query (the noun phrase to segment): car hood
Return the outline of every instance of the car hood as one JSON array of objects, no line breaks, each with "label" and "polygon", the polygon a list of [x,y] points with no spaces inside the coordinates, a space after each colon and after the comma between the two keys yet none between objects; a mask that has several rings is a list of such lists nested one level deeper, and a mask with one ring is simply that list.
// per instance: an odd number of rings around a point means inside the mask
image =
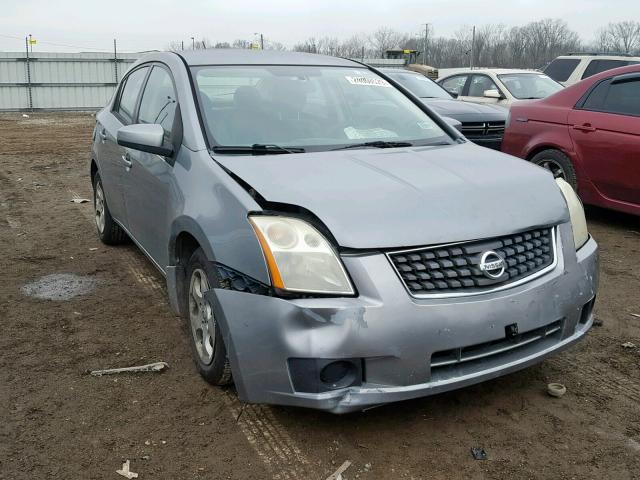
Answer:
[{"label": "car hood", "polygon": [[508,111],[503,107],[495,105],[476,104],[457,100],[422,98],[421,101],[441,116],[445,116],[453,118],[462,122],[489,121],[505,121]]},{"label": "car hood", "polygon": [[214,155],[215,160],[254,189],[267,201],[301,206],[314,213],[329,229],[340,246],[352,248],[398,248],[470,240],[512,233],[536,227],[559,223],[568,219],[566,204],[552,176],[548,171],[511,156],[466,143],[457,145],[385,149],[365,149],[262,156]]}]

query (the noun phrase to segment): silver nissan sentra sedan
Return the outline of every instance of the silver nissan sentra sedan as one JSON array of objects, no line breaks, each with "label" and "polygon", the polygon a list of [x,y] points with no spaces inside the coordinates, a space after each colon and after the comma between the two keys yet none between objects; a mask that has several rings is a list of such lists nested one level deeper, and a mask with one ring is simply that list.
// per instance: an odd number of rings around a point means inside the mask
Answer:
[{"label": "silver nissan sentra sedan", "polygon": [[543,169],[507,155],[475,146],[414,96],[383,73],[354,61],[310,54],[235,50],[145,54],[126,74],[109,104],[97,114],[91,165],[97,232],[109,246],[131,238],[165,277],[172,310],[185,318],[198,371],[211,384],[235,383],[241,401],[303,406],[341,413],[385,403],[429,395],[473,384],[527,367],[581,339],[590,328],[598,281],[597,243],[589,236],[581,203],[572,188]]}]

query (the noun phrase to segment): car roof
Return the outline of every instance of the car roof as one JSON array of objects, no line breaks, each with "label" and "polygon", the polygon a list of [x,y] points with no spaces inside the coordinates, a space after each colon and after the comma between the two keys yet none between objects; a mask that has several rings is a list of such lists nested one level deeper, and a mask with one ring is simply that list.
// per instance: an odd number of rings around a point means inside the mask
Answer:
[{"label": "car roof", "polygon": [[[446,77],[455,75],[475,73],[484,74],[492,73],[495,74],[504,74],[527,73],[539,74],[544,73],[538,70],[524,69],[518,69],[496,68],[481,68],[477,69],[475,68],[473,69],[461,69],[446,75]],[[440,78],[446,78],[444,76]]]},{"label": "car roof", "polygon": [[180,51],[175,53],[182,57],[189,66],[210,65],[296,65],[321,66],[362,67],[358,62],[346,59],[323,55],[299,52],[241,49],[208,49],[206,50],[198,50]]},{"label": "car roof", "polygon": [[558,59],[590,59],[607,60],[611,59],[618,60],[623,60],[631,61],[640,59],[640,57],[623,54],[614,54],[616,53],[608,54],[580,54],[562,55],[555,58]]}]

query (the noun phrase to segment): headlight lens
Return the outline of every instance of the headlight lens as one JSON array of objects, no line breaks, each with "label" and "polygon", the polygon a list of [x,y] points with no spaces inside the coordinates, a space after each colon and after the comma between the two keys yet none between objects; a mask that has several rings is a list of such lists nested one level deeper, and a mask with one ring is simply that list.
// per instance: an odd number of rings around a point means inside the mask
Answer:
[{"label": "headlight lens", "polygon": [[586,220],[582,203],[573,188],[564,180],[558,177],[556,181],[568,205],[573,232],[574,242],[576,250],[583,246],[587,241],[589,236],[588,233]]},{"label": "headlight lens", "polygon": [[248,217],[253,226],[265,256],[273,284],[277,288],[288,291],[331,294],[354,295],[354,290],[338,255],[321,233],[305,221],[291,217],[277,216],[256,215]]}]

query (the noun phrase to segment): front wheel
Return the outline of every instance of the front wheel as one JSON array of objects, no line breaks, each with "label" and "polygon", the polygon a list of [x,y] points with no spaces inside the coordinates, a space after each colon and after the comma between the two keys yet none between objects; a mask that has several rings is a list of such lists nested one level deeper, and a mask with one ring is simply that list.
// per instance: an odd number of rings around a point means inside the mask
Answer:
[{"label": "front wheel", "polygon": [[114,220],[109,211],[101,179],[100,174],[96,173],[93,181],[94,193],[94,217],[97,230],[100,239],[104,244],[111,245],[116,245],[124,242],[127,237],[123,230]]},{"label": "front wheel", "polygon": [[554,175],[554,178],[561,178],[571,185],[573,189],[577,192],[578,185],[576,172],[570,159],[565,154],[558,150],[549,149],[538,153],[531,160],[531,162],[548,170]]},{"label": "front wheel", "polygon": [[222,336],[211,305],[204,297],[205,292],[218,285],[217,274],[201,248],[198,248],[189,259],[186,278],[188,282],[184,291],[187,298],[184,304],[188,307],[185,315],[190,334],[193,357],[199,372],[204,379],[213,385],[229,385],[232,381],[231,370]]}]

